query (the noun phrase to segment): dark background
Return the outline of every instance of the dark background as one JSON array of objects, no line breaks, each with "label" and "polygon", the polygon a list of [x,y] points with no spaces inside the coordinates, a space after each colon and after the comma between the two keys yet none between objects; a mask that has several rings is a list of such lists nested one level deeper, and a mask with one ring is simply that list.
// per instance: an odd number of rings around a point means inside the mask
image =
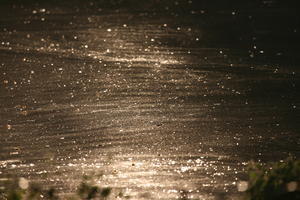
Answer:
[{"label": "dark background", "polygon": [[[75,12],[94,14],[102,14],[106,12],[128,12],[134,14],[141,13],[145,13],[150,17],[154,15],[172,16],[174,23],[188,22],[192,26],[204,30],[200,43],[196,43],[201,47],[206,47],[235,48],[247,50],[251,54],[255,55],[255,61],[271,64],[289,64],[294,65],[300,63],[298,58],[300,39],[299,35],[300,20],[298,12],[298,4],[296,0],[285,1],[267,0],[240,1],[236,0],[195,0],[191,1],[185,0],[148,0],[144,1],[136,0],[96,0],[92,1],[82,0],[67,1],[53,0],[46,1],[30,0],[1,0],[0,18],[4,21],[0,25],[5,23],[5,18],[9,18],[12,15],[19,15],[15,12],[23,12],[29,9],[43,6],[47,8],[59,8],[68,9]],[[258,52],[264,49],[263,56]],[[8,11],[13,7],[14,11]],[[190,46],[196,44],[187,44]],[[257,49],[253,49],[254,45]]]}]

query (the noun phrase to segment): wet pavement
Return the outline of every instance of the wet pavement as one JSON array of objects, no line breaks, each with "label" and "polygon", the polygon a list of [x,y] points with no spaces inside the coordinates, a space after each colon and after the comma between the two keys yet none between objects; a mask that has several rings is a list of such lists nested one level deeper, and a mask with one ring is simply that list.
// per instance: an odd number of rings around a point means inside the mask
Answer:
[{"label": "wet pavement", "polygon": [[[300,120],[300,90],[298,32],[299,18],[282,6],[280,10],[269,2],[256,9],[213,9],[209,7],[193,7],[191,1],[179,1],[170,7],[165,6],[157,10],[148,7],[144,9],[104,8],[94,3],[73,5],[32,4],[28,5],[12,4],[2,4],[0,18],[0,176],[1,180],[12,176],[23,177],[46,186],[56,188],[63,195],[73,192],[84,174],[100,173],[104,175],[95,178],[99,185],[113,187],[112,198],[149,199],[175,199],[179,197],[193,199],[238,199],[240,195],[235,187],[237,183],[246,178],[244,170],[247,162],[252,159],[264,162],[281,160],[290,155],[300,157]],[[179,6],[184,2],[191,5]],[[121,192],[124,197],[116,197]]]}]

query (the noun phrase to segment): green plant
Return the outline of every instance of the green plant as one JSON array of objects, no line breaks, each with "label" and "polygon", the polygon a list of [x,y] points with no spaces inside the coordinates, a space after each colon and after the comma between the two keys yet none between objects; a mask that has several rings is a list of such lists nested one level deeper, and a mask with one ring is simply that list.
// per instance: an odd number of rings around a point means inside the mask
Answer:
[{"label": "green plant", "polygon": [[33,200],[38,199],[39,195],[43,194],[42,193],[42,191],[40,187],[34,184],[29,184],[28,180],[25,180],[27,179],[20,177],[22,178],[16,179],[16,178],[12,180],[12,181],[8,179],[5,183],[5,187],[0,192],[0,199],[15,200]]},{"label": "green plant", "polygon": [[90,184],[86,182],[82,182],[79,187],[77,193],[81,199],[89,200],[94,199],[105,199],[110,195],[111,191],[111,189],[109,188],[101,188],[97,186],[93,185]]},{"label": "green plant", "polygon": [[248,188],[246,191],[246,199],[251,200],[300,200],[300,161],[293,160],[291,157],[286,160],[281,162],[275,163],[270,166],[260,164],[260,163],[251,162],[249,165],[249,175]]},{"label": "green plant", "polygon": [[[41,199],[41,195],[44,199],[53,200],[58,200],[60,199],[56,192],[53,188],[43,190],[42,188],[35,184],[30,184],[29,181],[24,178],[21,178],[12,180],[6,182],[5,187],[0,190],[0,199],[11,200],[37,200]],[[80,200],[78,199],[85,200],[104,200],[108,198],[111,192],[111,188],[107,187],[103,188],[96,186],[93,182],[93,178],[90,176],[85,176],[77,189],[77,196],[72,196],[67,199]]]}]

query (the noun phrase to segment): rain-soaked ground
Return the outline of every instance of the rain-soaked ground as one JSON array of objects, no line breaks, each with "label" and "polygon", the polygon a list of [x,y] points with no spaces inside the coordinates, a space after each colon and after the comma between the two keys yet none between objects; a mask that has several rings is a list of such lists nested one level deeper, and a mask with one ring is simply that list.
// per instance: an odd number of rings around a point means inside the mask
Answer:
[{"label": "rain-soaked ground", "polygon": [[255,1],[251,4],[214,7],[213,3],[183,1],[151,1],[130,6],[99,2],[51,3],[2,3],[0,9],[0,175],[1,181],[12,176],[23,177],[46,186],[56,188],[63,196],[74,191],[84,174],[103,173],[97,180],[99,185],[113,187],[112,200],[121,192],[124,197],[134,199],[174,199],[186,195],[191,199],[237,199],[240,195],[236,188],[238,182],[245,179],[245,164],[252,159],[264,162],[282,160],[289,155],[300,156],[300,104],[299,19],[293,6],[283,5],[275,1]]}]

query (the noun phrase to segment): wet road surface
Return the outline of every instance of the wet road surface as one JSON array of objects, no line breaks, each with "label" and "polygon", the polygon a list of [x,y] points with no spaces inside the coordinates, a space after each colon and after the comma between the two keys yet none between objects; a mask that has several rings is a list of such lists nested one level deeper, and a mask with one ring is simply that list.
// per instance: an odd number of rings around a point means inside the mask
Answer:
[{"label": "wet road surface", "polygon": [[[248,160],[277,161],[291,155],[299,156],[300,137],[299,132],[299,82],[299,63],[296,56],[298,52],[294,44],[281,39],[296,37],[297,28],[290,24],[291,32],[281,32],[272,36],[281,38],[274,46],[265,38],[273,27],[262,27],[258,19],[251,21],[254,27],[250,32],[248,24],[243,27],[244,19],[256,14],[249,11],[238,13],[233,11],[223,12],[200,10],[193,11],[189,16],[171,12],[130,12],[126,10],[109,10],[93,7],[72,9],[67,7],[43,6],[5,6],[1,7],[0,34],[0,122],[1,126],[0,177],[5,178],[12,176],[23,177],[57,189],[64,194],[73,192],[84,174],[99,173],[105,174],[96,180],[102,186],[113,187],[113,199],[120,192],[132,199],[175,199],[185,194],[190,199],[234,199],[240,196],[236,188],[238,181],[245,179],[244,167]],[[223,27],[238,24],[240,29]]]}]

